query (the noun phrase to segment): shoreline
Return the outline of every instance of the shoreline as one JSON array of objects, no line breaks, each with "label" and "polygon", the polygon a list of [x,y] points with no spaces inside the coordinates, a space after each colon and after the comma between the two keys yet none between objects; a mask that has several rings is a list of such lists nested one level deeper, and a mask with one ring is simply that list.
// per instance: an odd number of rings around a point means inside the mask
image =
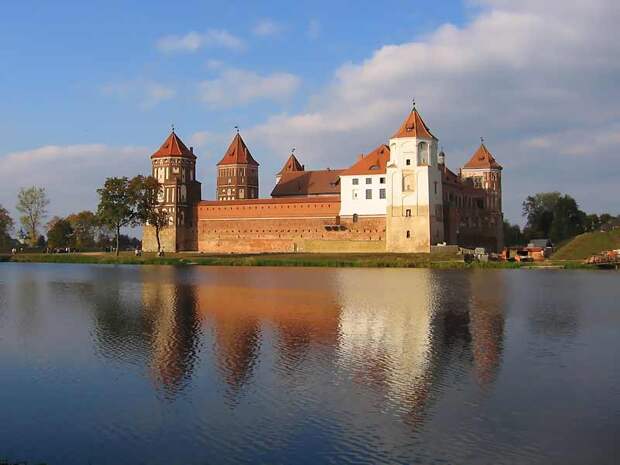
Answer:
[{"label": "shoreline", "polygon": [[153,253],[146,253],[138,258],[131,252],[124,252],[118,257],[111,253],[94,253],[44,254],[26,253],[14,255],[0,255],[0,262],[19,263],[107,264],[118,265],[162,265],[185,266],[262,266],[289,267],[372,268],[420,268],[443,269],[597,269],[597,267],[585,264],[580,260],[548,260],[541,262],[475,262],[467,263],[460,257],[453,254],[302,254],[230,254],[224,255],[191,253],[193,252],[169,254],[163,257],[158,257]]}]

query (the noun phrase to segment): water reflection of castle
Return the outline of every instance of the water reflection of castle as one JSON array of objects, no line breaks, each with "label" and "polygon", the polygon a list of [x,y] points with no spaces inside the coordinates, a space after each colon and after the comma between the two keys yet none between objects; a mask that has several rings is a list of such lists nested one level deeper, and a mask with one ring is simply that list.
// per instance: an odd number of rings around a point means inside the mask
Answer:
[{"label": "water reflection of castle", "polygon": [[[142,302],[140,314],[127,311],[128,326],[136,329],[143,341],[134,347],[144,352],[155,382],[172,394],[190,383],[197,366],[213,361],[215,371],[230,393],[235,395],[252,383],[258,365],[268,360],[281,377],[308,370],[308,359],[326,364],[339,376],[349,377],[355,384],[382,392],[390,402],[398,403],[413,413],[421,409],[431,396],[435,385],[456,358],[469,360],[472,374],[482,386],[493,381],[501,361],[504,318],[502,296],[502,275],[498,273],[443,273],[430,270],[336,270],[228,268],[206,269],[141,269]],[[108,331],[121,326],[121,311],[108,326]]]}]

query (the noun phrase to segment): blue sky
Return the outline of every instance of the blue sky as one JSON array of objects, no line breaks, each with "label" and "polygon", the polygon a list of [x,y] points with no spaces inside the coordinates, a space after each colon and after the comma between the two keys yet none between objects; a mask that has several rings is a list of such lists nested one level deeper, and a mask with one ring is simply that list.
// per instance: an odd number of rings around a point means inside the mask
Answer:
[{"label": "blue sky", "polygon": [[66,214],[76,210],[96,207],[95,190],[107,175],[131,175],[149,170],[148,156],[165,138],[173,122],[184,142],[197,148],[204,198],[213,198],[213,166],[225,149],[237,124],[261,167],[262,195],[269,195],[275,173],[293,146],[308,167],[346,166],[387,139],[409,110],[411,97],[415,97],[421,113],[446,150],[450,167],[455,170],[476,150],[480,135],[504,167],[506,217],[520,222],[520,202],[530,193],[557,189],[573,194],[585,210],[617,212],[620,134],[620,56],[613,39],[620,12],[616,1],[604,0],[589,2],[551,0],[547,1],[470,0],[464,1],[304,2],[22,1],[3,4],[3,26],[0,30],[0,93],[4,117],[0,129],[0,204],[13,209],[18,188],[36,183],[47,188],[52,201],[49,214]]}]

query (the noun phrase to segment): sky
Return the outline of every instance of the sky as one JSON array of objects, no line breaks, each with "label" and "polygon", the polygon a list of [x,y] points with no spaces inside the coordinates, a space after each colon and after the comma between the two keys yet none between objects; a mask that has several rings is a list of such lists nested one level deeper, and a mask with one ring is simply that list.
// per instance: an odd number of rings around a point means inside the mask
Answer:
[{"label": "sky", "polygon": [[203,185],[203,199],[214,199],[215,168],[238,127],[260,167],[261,196],[268,196],[278,172],[292,149],[307,169],[344,168],[388,139],[410,111],[412,99],[445,152],[447,165],[456,172],[477,149],[481,138],[503,167],[503,207],[507,220],[522,224],[521,204],[528,194],[557,190],[574,196],[585,211],[620,214],[620,49],[617,38],[620,4],[617,0],[571,0],[359,1],[265,2],[241,1],[37,1],[3,2],[3,26],[0,30],[0,93],[3,115],[0,127],[0,204],[13,213],[19,188],[34,185],[45,187],[51,200],[49,217],[97,207],[96,189],[109,177],[150,173],[150,156],[169,134],[171,127],[198,156],[197,174]]}]

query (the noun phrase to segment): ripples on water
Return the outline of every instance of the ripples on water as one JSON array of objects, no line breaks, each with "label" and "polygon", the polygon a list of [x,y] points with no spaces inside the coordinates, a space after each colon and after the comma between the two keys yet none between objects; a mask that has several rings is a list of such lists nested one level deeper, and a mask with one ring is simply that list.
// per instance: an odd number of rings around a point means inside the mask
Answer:
[{"label": "ripples on water", "polygon": [[200,464],[219,463],[614,463],[619,455],[615,439],[620,428],[618,348],[617,274],[568,272],[317,269],[127,267],[0,264],[0,411],[0,458],[67,465],[89,463]]}]

